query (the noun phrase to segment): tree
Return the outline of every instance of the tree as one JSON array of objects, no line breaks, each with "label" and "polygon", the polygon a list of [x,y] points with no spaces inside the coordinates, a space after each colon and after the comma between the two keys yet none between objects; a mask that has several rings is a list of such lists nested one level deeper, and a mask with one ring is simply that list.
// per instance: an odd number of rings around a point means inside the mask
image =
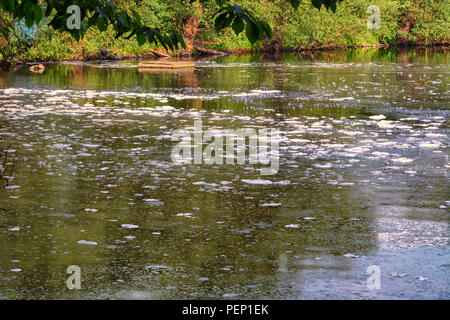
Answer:
[{"label": "tree", "polygon": [[[61,32],[67,31],[78,41],[82,39],[88,29],[96,26],[101,31],[105,31],[109,24],[113,26],[116,38],[122,37],[129,38],[136,36],[137,42],[142,46],[147,40],[151,43],[162,45],[165,49],[176,50],[181,47],[187,48],[181,33],[174,32],[166,33],[158,28],[147,25],[136,11],[126,12],[110,1],[102,0],[2,0],[0,9],[4,12],[0,18],[0,36],[7,40],[15,22],[22,21],[29,27],[40,23],[43,18],[48,19],[48,23],[52,28]],[[215,28],[217,32],[225,28],[231,27],[237,35],[243,32],[252,44],[265,37],[269,39],[273,37],[272,29],[268,23],[257,19],[252,12],[228,0],[215,0],[217,11],[215,17]],[[311,0],[312,4],[320,10],[322,6],[335,12],[336,8],[336,3],[342,0]],[[79,24],[74,28],[72,23],[68,23],[69,19],[73,19],[74,14],[79,16]],[[301,0],[284,0],[297,9]],[[188,0],[202,4],[211,0]]]}]

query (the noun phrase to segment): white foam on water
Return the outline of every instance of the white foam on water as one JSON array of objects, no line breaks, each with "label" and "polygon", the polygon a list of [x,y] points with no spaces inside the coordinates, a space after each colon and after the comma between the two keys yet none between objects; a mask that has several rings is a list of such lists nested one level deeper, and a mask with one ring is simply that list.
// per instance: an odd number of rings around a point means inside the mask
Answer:
[{"label": "white foam on water", "polygon": [[259,179],[242,179],[241,181],[248,184],[263,185],[269,185],[273,183],[273,182],[269,180]]},{"label": "white foam on water", "polygon": [[138,225],[128,224],[122,224],[121,226],[122,228],[131,229],[138,229],[139,227]]},{"label": "white foam on water", "polygon": [[264,204],[259,204],[260,207],[276,207],[281,206],[281,203],[262,203]]},{"label": "white foam on water", "polygon": [[82,240],[77,241],[77,243],[81,245],[86,245],[97,246],[97,242]]},{"label": "white foam on water", "polygon": [[414,161],[414,160],[409,158],[403,157],[399,157],[401,158],[392,159],[393,162],[400,163],[410,163]]},{"label": "white foam on water", "polygon": [[386,119],[386,116],[385,116],[381,114],[379,115],[370,116],[369,119],[376,120],[382,120]]}]

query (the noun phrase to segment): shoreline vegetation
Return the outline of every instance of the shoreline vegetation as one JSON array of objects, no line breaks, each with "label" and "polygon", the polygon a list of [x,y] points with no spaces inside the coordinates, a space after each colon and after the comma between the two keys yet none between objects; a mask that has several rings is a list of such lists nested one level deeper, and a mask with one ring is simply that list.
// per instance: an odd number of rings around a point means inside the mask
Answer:
[{"label": "shoreline vegetation", "polygon": [[360,46],[350,46],[346,47],[332,46],[317,47],[296,49],[288,48],[282,48],[277,53],[270,50],[260,49],[250,50],[252,49],[246,49],[225,51],[221,51],[220,54],[204,54],[196,52],[189,55],[170,55],[162,57],[151,53],[140,55],[130,55],[116,56],[112,54],[100,54],[97,56],[92,56],[87,59],[67,59],[55,60],[51,59],[43,60],[20,60],[16,61],[16,66],[30,66],[43,63],[52,63],[75,62],[83,63],[83,62],[106,61],[148,60],[182,59],[184,60],[189,59],[194,61],[201,60],[207,60],[216,58],[222,56],[228,56],[259,55],[265,55],[276,58],[281,54],[286,53],[294,53],[296,52],[308,55],[313,55],[325,52],[334,52],[355,49],[394,49],[397,51],[403,51],[413,49],[419,50],[424,49],[429,49],[433,50],[446,51],[450,50],[450,45],[448,44],[437,43],[428,45],[420,44],[409,44],[408,46],[396,45],[382,45]]},{"label": "shoreline vegetation", "polygon": [[308,52],[373,47],[439,47],[447,51],[450,44],[449,29],[450,4],[444,0],[379,0],[376,5],[379,9],[379,28],[368,28],[369,21],[373,16],[368,9],[374,2],[367,0],[360,0],[339,2],[335,13],[324,9],[319,11],[308,1],[301,2],[298,9],[293,8],[281,0],[265,0],[261,1],[245,0],[239,1],[239,5],[251,9],[257,17],[269,23],[273,30],[273,38],[259,41],[251,45],[243,33],[236,35],[230,27],[216,33],[214,26],[214,2],[184,1],[169,2],[160,0],[129,1],[118,0],[114,2],[125,10],[136,10],[148,24],[182,33],[188,47],[184,50],[167,51],[161,47],[149,44],[139,45],[134,36],[129,39],[115,38],[112,28],[101,31],[95,28],[88,30],[84,38],[77,42],[68,32],[55,31],[44,21],[30,32],[19,28],[8,40],[6,46],[0,46],[0,58],[4,57],[5,48],[13,56],[14,64],[23,64],[39,62],[142,59],[164,57],[196,58],[205,56],[234,55],[257,53],[278,54],[284,52]]}]

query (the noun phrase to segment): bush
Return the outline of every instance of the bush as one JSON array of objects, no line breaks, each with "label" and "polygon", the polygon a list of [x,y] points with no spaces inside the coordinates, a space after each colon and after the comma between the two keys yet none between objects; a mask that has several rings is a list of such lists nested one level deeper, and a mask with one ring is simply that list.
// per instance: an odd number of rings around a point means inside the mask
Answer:
[{"label": "bush", "polygon": [[[428,44],[439,42],[448,42],[450,28],[447,18],[450,14],[448,0],[378,0],[376,4],[381,10],[381,29],[368,30],[366,23],[369,15],[366,10],[374,1],[366,0],[343,1],[339,3],[336,13],[322,9],[318,12],[309,1],[302,1],[297,11],[283,0],[242,0],[237,2],[243,7],[253,10],[258,18],[265,20],[272,26],[274,33],[273,41],[279,43],[282,47],[296,49],[300,47],[334,47],[363,46],[395,43],[401,35],[410,42]],[[134,37],[128,40],[121,38],[116,40],[111,29],[103,33],[96,29],[89,30],[83,40],[77,42],[68,35],[55,32],[44,24],[37,31],[35,37],[27,42],[27,49],[23,50],[24,42],[13,35],[10,40],[10,53],[4,47],[0,53],[12,55],[19,58],[30,60],[58,60],[91,58],[98,56],[100,47],[120,56],[139,55],[148,54],[148,49],[153,45],[147,44],[140,47]],[[122,0],[114,2],[126,10],[136,9],[148,24],[165,30],[182,32],[187,19],[196,12],[194,8],[195,2],[187,0],[173,1],[153,0],[131,1]],[[203,4],[202,10],[197,12],[200,24],[196,39],[210,42],[209,46],[220,49],[238,50],[259,49],[272,42],[267,40],[251,45],[243,34],[236,36],[230,28],[217,35],[214,30],[215,1],[208,1]],[[409,33],[400,31],[408,22],[412,25]]]}]

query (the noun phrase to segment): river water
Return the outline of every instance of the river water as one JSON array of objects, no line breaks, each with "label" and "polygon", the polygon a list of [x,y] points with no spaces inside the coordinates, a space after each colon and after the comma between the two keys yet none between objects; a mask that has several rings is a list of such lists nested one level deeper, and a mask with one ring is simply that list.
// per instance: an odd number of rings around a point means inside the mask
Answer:
[{"label": "river water", "polygon": [[[433,50],[403,51],[370,49],[320,53],[313,55],[286,54],[280,57],[232,56],[197,62],[195,69],[178,72],[141,72],[136,61],[47,64],[43,74],[34,74],[23,68],[0,74],[0,159],[2,176],[0,186],[0,299],[224,299],[353,299],[450,298],[449,193],[449,54]],[[171,161],[172,133],[179,129],[193,130],[194,120],[202,120],[203,129],[279,129],[279,170],[273,175],[262,176],[256,164],[181,164]],[[81,289],[69,290],[66,284],[71,264],[80,267]]]}]

